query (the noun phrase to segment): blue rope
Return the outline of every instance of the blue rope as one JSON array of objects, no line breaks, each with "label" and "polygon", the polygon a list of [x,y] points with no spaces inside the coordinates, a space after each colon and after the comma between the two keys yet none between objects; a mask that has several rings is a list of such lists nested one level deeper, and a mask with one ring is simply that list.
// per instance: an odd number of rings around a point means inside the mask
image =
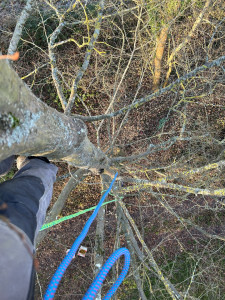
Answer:
[{"label": "blue rope", "polygon": [[[118,174],[117,172],[109,187],[102,197],[95,210],[86,223],[82,231],[78,237],[75,241],[70,250],[63,260],[53,276],[45,293],[44,300],[48,300],[53,299],[55,293],[60,281],[61,281],[62,277],[73,258],[78,249],[78,248],[84,239],[102,204],[112,188]],[[128,271],[130,262],[130,256],[129,252],[126,248],[122,248],[115,251],[106,262],[102,269],[97,276],[93,283],[84,297],[88,297],[83,299],[94,299],[86,296],[88,292],[92,294],[92,289],[96,289],[96,284],[100,287],[96,290],[98,291],[110,268],[121,255],[125,255],[125,264],[123,269],[120,275],[117,280],[109,291],[106,296],[110,293],[110,295],[113,295],[125,277]],[[101,284],[98,283],[100,279]],[[95,281],[95,287],[93,285]],[[111,299],[109,298],[103,298],[106,299]],[[103,275],[104,272],[104,277]]]},{"label": "blue rope", "polygon": [[123,269],[116,281],[107,293],[103,299],[103,300],[107,300],[111,298],[118,288],[124,279],[129,269],[130,263],[130,255],[129,251],[125,248],[121,248],[117,250],[108,258],[108,259],[105,263],[93,282],[86,293],[82,300],[94,300],[99,290],[109,271],[113,265],[118,259],[121,255],[125,255],[125,260]]}]

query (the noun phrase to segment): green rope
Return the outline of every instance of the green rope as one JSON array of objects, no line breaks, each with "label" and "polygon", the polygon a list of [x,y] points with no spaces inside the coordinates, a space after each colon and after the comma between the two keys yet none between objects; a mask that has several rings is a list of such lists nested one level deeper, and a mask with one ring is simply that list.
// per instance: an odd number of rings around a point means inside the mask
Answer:
[{"label": "green rope", "polygon": [[[97,206],[93,206],[93,207],[83,210],[71,215],[63,217],[59,219],[43,225],[40,230],[41,231],[42,231],[48,228],[53,227],[53,226],[58,224],[69,219],[76,217],[83,214],[87,212],[95,209],[96,207]],[[110,201],[109,201],[102,204],[103,207],[105,205],[116,201],[120,199],[115,199]]]}]

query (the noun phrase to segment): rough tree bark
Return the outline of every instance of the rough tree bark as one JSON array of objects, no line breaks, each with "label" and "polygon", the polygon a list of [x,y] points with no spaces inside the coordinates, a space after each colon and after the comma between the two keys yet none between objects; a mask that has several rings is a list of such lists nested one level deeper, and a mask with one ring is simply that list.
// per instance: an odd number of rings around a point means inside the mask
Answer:
[{"label": "rough tree bark", "polygon": [[28,0],[17,22],[16,27],[13,34],[8,50],[8,54],[10,55],[14,54],[14,53],[17,49],[18,44],[21,37],[22,32],[24,24],[25,24],[33,8],[34,4],[34,0]]},{"label": "rough tree bark", "polygon": [[67,116],[47,106],[34,95],[22,81],[13,69],[8,65],[6,61],[1,61],[0,66],[0,148],[1,146],[0,159],[3,159],[13,154],[34,155],[44,155],[51,159],[60,159],[78,167],[87,168],[85,169],[94,168],[98,169],[107,167],[108,161],[106,156],[90,142],[87,136],[87,130],[83,121]]}]

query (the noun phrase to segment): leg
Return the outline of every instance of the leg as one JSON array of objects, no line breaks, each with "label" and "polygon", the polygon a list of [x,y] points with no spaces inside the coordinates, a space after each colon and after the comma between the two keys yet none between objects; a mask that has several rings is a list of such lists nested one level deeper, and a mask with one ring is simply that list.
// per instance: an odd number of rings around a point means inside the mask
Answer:
[{"label": "leg", "polygon": [[0,163],[0,176],[3,176],[7,174],[7,173],[11,168],[13,164],[15,158],[13,154],[12,156],[9,157],[4,160],[3,159]]},{"label": "leg", "polygon": [[35,238],[44,222],[47,209],[51,200],[53,189],[53,184],[56,177],[57,167],[52,164],[44,162],[39,159],[32,159],[23,167],[17,172],[13,179],[5,182],[0,185],[0,199],[7,204],[6,216],[7,216],[11,223],[15,225],[25,232],[33,244]]},{"label": "leg", "polygon": [[44,222],[46,211],[49,205],[52,196],[53,184],[56,177],[57,167],[53,165],[37,159],[32,159],[23,167],[19,170],[12,180],[6,181],[0,185],[0,199],[8,206],[3,212],[4,216],[8,219],[14,228],[9,227],[5,221],[0,220],[0,263],[1,267],[0,272],[0,292],[2,300],[15,299],[21,300],[28,299],[32,299],[33,295],[34,280],[32,280],[34,272],[32,271],[33,263],[31,254],[34,250],[35,239],[41,226]]}]

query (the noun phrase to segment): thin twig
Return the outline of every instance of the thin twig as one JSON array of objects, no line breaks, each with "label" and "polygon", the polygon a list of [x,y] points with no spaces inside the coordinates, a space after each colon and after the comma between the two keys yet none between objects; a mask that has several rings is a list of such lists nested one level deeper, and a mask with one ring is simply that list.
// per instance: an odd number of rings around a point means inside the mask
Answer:
[{"label": "thin twig", "polygon": [[99,8],[98,15],[95,25],[95,29],[86,51],[85,57],[82,66],[78,72],[76,77],[73,82],[69,99],[65,109],[65,114],[70,114],[72,108],[76,97],[77,96],[77,92],[78,86],[83,76],[89,65],[90,60],[92,52],[94,48],[100,32],[100,29],[104,7],[104,0],[100,0],[99,4]]},{"label": "thin twig", "polygon": [[225,61],[225,56],[222,56],[210,62],[206,62],[205,64],[201,66],[196,68],[190,72],[179,78],[166,87],[160,89],[156,92],[139,99],[135,102],[127,106],[126,106],[119,110],[111,113],[109,114],[99,115],[90,117],[78,115],[72,115],[76,118],[89,122],[97,121],[114,117],[124,113],[129,110],[139,108],[139,107],[153,99],[158,97],[165,93],[166,93],[172,90],[177,86],[178,86],[182,83],[192,78],[197,75],[197,74],[213,67],[217,67],[220,66],[223,61]]}]

